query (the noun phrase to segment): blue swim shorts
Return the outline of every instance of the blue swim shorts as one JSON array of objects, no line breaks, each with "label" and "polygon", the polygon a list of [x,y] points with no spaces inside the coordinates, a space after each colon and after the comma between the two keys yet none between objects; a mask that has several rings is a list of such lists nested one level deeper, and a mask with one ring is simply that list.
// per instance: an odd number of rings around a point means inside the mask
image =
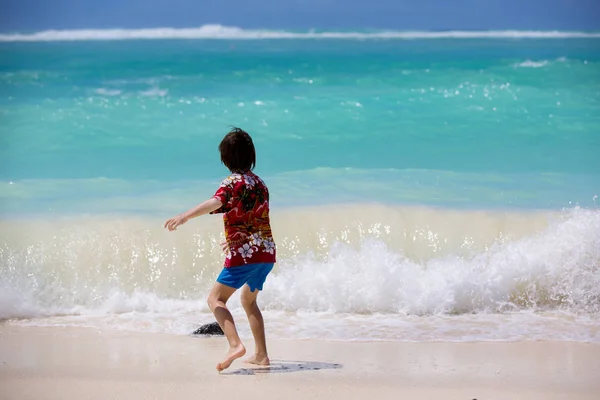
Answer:
[{"label": "blue swim shorts", "polygon": [[247,283],[253,293],[256,289],[263,290],[263,285],[268,275],[274,267],[274,263],[258,263],[254,264],[250,264],[225,268],[224,267],[217,279],[217,282],[236,289],[240,288]]}]

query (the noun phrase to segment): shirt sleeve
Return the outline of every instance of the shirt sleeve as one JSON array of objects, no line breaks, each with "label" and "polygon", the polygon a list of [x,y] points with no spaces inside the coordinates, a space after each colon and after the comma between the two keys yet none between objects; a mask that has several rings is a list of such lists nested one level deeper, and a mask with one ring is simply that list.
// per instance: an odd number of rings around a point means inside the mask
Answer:
[{"label": "shirt sleeve", "polygon": [[233,193],[233,189],[234,189],[232,184],[226,180],[224,180],[221,185],[212,197],[218,199],[223,204],[220,208],[210,213],[210,214],[227,213],[231,208],[231,204],[230,202],[232,198]]}]

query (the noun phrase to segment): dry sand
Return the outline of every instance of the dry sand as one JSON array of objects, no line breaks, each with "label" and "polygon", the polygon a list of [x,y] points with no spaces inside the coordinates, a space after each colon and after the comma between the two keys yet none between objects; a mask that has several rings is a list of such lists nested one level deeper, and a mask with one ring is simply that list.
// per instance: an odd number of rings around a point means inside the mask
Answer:
[{"label": "dry sand", "polygon": [[[459,399],[463,400],[520,399],[600,399],[600,344],[561,342],[469,343],[395,343],[383,342],[269,341],[272,367],[262,369],[254,368],[237,361],[224,373],[216,373],[215,366],[226,351],[225,339],[122,332],[106,332],[93,329],[24,327],[8,324],[0,324],[0,396],[1,400],[90,399],[205,399],[228,398],[273,399],[301,399],[324,398],[337,400],[354,399]],[[250,353],[253,343],[246,343]]]}]

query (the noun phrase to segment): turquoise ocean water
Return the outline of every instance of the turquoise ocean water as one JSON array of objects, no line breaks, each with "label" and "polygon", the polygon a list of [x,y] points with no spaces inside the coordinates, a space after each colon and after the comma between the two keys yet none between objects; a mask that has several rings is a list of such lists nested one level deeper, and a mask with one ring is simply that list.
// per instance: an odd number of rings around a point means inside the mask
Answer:
[{"label": "turquoise ocean water", "polygon": [[[0,317],[20,324],[65,325],[185,333],[201,323],[213,321],[203,300],[223,261],[217,245],[223,234],[219,217],[203,217],[170,234],[161,228],[163,220],[210,197],[227,171],[220,163],[216,146],[231,124],[252,134],[257,148],[257,169],[271,189],[274,229],[281,259],[262,297],[273,336],[357,340],[509,340],[538,339],[600,341],[600,212],[597,207],[600,190],[600,34],[494,32],[447,33],[291,32],[246,31],[222,27],[206,27],[196,31],[109,31],[0,35]],[[231,307],[241,316],[236,299]]]}]

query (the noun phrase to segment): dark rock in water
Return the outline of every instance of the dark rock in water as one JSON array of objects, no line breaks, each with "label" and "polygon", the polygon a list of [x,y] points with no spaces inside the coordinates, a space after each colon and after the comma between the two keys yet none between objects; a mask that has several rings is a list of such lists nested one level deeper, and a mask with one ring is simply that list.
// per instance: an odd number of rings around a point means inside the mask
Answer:
[{"label": "dark rock in water", "polygon": [[212,323],[208,324],[202,326],[192,333],[194,335],[224,335],[224,334],[217,322]]}]

